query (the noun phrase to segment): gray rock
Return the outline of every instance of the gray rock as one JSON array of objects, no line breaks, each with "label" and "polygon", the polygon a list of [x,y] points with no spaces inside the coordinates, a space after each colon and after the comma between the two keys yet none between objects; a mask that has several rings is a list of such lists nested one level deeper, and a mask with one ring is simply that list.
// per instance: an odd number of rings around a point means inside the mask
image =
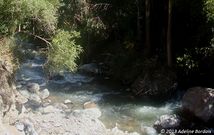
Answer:
[{"label": "gray rock", "polygon": [[67,98],[64,102],[64,104],[72,104],[72,102],[68,99]]},{"label": "gray rock", "polygon": [[29,91],[25,90],[21,90],[19,91],[21,95],[28,99],[30,98],[31,93]]},{"label": "gray rock", "polygon": [[50,93],[48,89],[46,89],[42,90],[39,94],[39,95],[41,99],[45,99],[49,97]]},{"label": "gray rock", "polygon": [[93,108],[97,108],[97,107],[96,103],[95,103],[91,101],[87,102],[85,102],[83,106],[85,110],[86,109]]},{"label": "gray rock", "polygon": [[[25,90],[21,90],[19,91],[21,95],[28,99],[28,100],[27,104],[30,105],[37,107],[40,106],[42,101],[41,100],[41,99],[38,94],[29,92],[30,91]],[[19,110],[20,111],[22,108],[19,109]]]},{"label": "gray rock", "polygon": [[31,101],[34,101],[40,104],[42,102],[40,97],[36,94],[31,94],[29,98]]},{"label": "gray rock", "polygon": [[31,107],[29,108],[35,108],[33,109],[40,107],[42,102],[40,98],[37,94],[31,94],[27,103],[25,104],[27,108]]},{"label": "gray rock", "polygon": [[195,116],[204,121],[204,122],[208,122],[210,120],[214,118],[214,89],[209,88],[195,87],[193,88],[188,89],[184,96],[183,95],[182,102],[182,107],[184,111],[187,111],[191,113]]},{"label": "gray rock", "polygon": [[40,85],[37,83],[28,83],[27,86],[27,90],[32,93],[37,93],[38,94],[40,89]]},{"label": "gray rock", "polygon": [[23,123],[19,123],[19,122],[15,124],[15,127],[18,129],[16,130],[23,131],[24,129],[24,124]]},{"label": "gray rock", "polygon": [[97,64],[93,63],[88,63],[90,64],[85,64],[79,67],[79,71],[83,73],[96,74],[100,73],[99,72],[99,69]]},{"label": "gray rock", "polygon": [[160,116],[159,120],[156,121],[153,126],[159,133],[161,129],[171,129],[179,127],[180,125],[181,120],[180,119],[178,116],[174,114],[175,115],[164,115]]}]

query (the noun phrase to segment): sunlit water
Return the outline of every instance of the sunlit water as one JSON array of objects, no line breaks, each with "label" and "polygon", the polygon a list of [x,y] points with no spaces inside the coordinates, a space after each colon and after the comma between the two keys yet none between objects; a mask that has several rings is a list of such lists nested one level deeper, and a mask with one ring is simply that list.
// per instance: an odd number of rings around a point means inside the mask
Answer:
[{"label": "sunlit water", "polygon": [[47,81],[44,74],[43,65],[45,59],[39,56],[36,56],[32,59],[27,59],[21,66],[16,76],[17,84],[24,84],[27,82],[35,82],[40,84],[42,88],[47,87],[51,93],[50,98],[52,102],[59,102],[63,103],[67,99],[71,100],[73,109],[82,109],[84,103],[88,101],[92,101],[96,103],[102,112],[101,120],[105,124],[107,128],[112,128],[116,126],[123,130],[130,131],[134,131],[141,132],[141,127],[146,126],[151,127],[158,118],[160,116],[164,114],[168,114],[172,113],[174,109],[178,107],[178,103],[153,103],[150,101],[145,101],[134,98],[130,96],[130,93],[126,92],[124,88],[121,87],[97,77],[88,76],[75,73],[66,73],[62,76],[56,77],[51,80]]}]

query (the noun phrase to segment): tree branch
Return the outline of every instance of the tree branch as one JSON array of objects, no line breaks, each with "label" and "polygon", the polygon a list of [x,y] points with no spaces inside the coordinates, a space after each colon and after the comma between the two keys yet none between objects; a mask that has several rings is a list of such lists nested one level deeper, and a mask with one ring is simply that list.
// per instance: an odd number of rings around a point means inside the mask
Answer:
[{"label": "tree branch", "polygon": [[25,31],[20,31],[15,34],[22,33],[23,33],[34,37],[39,39],[43,41],[47,44],[51,46],[52,46],[51,42],[50,42],[46,39],[42,37],[29,32]]}]

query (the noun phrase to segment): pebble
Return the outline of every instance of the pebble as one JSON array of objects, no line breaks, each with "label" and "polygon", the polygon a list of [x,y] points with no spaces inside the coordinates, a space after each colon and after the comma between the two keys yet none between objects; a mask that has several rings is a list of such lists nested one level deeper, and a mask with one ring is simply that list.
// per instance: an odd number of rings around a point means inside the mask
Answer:
[{"label": "pebble", "polygon": [[84,106],[84,109],[95,108],[97,108],[97,106],[94,102],[90,101],[89,102],[85,102],[83,106]]},{"label": "pebble", "polygon": [[72,102],[68,99],[67,98],[64,102],[64,104],[72,104]]}]

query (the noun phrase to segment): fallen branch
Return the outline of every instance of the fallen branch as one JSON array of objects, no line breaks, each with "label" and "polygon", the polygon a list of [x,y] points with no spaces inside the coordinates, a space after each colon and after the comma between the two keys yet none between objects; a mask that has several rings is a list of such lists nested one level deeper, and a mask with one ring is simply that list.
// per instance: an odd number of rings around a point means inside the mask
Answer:
[{"label": "fallen branch", "polygon": [[29,32],[25,31],[20,31],[15,34],[22,33],[23,33],[37,38],[43,41],[47,44],[51,46],[52,46],[51,42],[50,42],[46,39],[42,37]]},{"label": "fallen branch", "polygon": [[[140,90],[135,93],[135,95],[140,95],[141,93],[145,94],[151,91],[151,89],[145,92],[142,92],[145,90],[143,89]],[[146,78],[148,77],[148,72],[144,77],[142,81],[141,80],[139,85],[142,84],[144,85],[145,83]]]}]

